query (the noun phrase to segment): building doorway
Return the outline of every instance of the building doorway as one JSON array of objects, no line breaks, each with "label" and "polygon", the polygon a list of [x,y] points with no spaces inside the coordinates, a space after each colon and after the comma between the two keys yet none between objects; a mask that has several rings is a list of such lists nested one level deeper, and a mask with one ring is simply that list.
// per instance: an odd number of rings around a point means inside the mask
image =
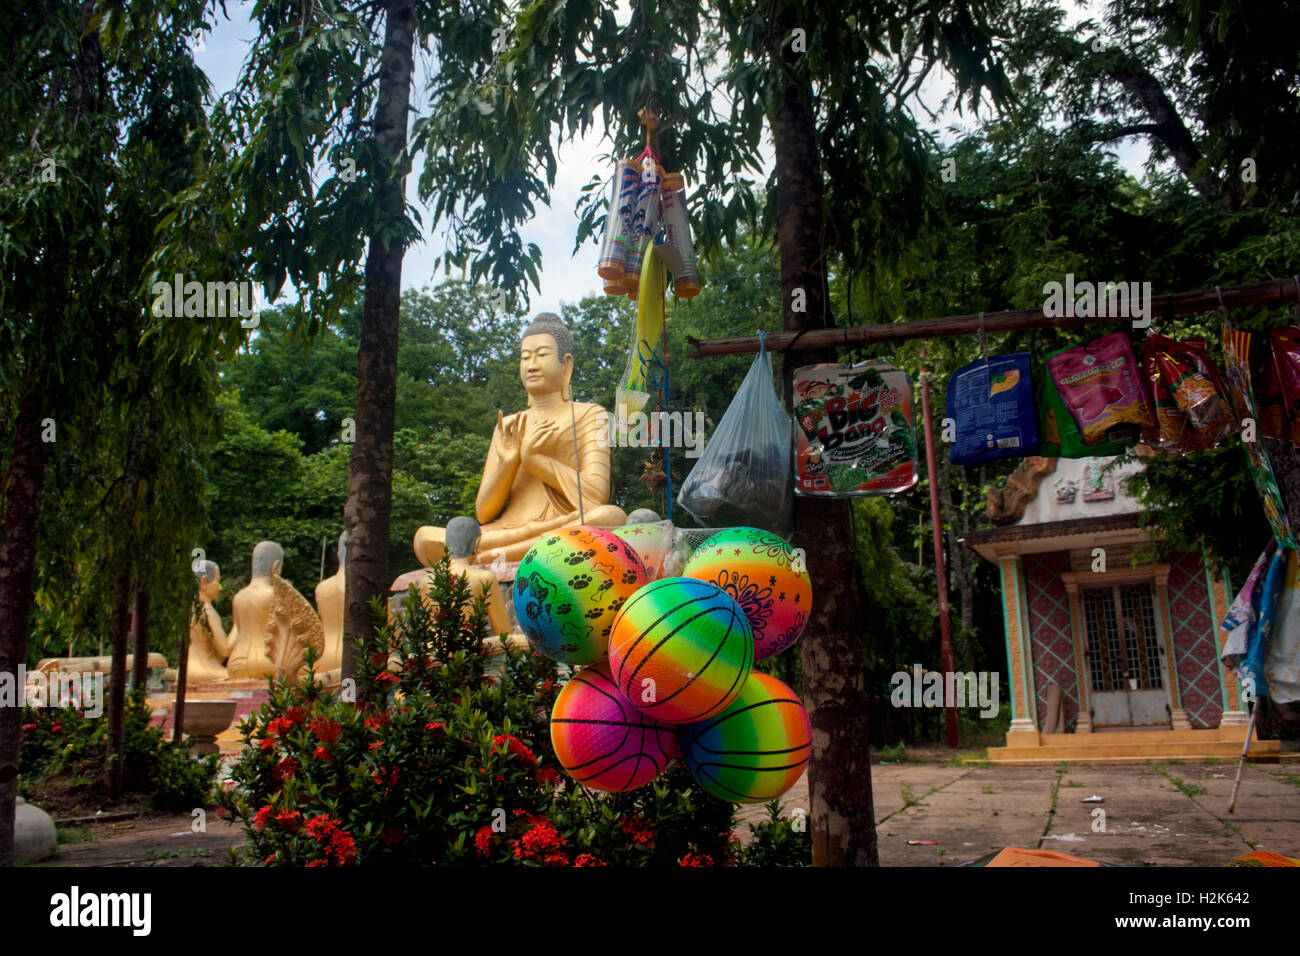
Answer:
[{"label": "building doorway", "polygon": [[1082,589],[1087,663],[1090,681],[1090,707],[1094,731],[1171,729],[1171,718],[1167,660],[1156,622],[1154,591],[1149,582]]}]

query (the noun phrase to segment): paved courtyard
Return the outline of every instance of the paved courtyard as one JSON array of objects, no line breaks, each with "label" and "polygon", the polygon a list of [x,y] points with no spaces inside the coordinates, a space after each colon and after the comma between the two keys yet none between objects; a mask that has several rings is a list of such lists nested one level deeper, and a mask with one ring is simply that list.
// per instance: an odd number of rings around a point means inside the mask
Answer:
[{"label": "paved courtyard", "polygon": [[[932,866],[961,864],[1007,846],[1055,850],[1113,865],[1219,866],[1258,848],[1300,858],[1300,764],[1247,765],[1234,814],[1227,813],[1236,762],[1220,764],[1169,764],[1106,766],[948,766],[938,763],[872,764],[872,778],[880,860],[883,866]],[[806,776],[786,796],[784,814],[796,807],[809,808]],[[739,819],[763,820],[765,807],[743,808]],[[1090,796],[1101,796],[1104,803],[1082,803]],[[934,845],[909,845],[909,841],[931,841]]]},{"label": "paved courtyard", "polygon": [[[1226,813],[1236,763],[1056,767],[956,766],[910,763],[873,764],[872,774],[881,863],[886,866],[952,866],[1007,846],[1050,849],[1124,866],[1218,866],[1258,848],[1300,858],[1300,764],[1257,764],[1246,767],[1235,815]],[[62,845],[58,857],[41,866],[173,866],[222,865],[229,847],[242,844],[242,830],[209,816],[206,833],[192,833],[189,814],[88,825],[80,829],[85,841]],[[806,776],[785,796],[782,813],[809,806]],[[765,818],[764,805],[742,808],[736,830],[747,836],[745,821]],[[1091,796],[1102,796],[1104,803],[1082,803]],[[909,845],[909,841],[931,841],[933,845]]]}]

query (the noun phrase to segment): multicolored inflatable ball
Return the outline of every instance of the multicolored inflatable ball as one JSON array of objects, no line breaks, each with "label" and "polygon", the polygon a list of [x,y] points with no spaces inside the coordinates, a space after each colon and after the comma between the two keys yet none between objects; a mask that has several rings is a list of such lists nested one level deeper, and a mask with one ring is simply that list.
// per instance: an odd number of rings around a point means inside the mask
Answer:
[{"label": "multicolored inflatable ball", "polygon": [[763,803],[783,794],[797,782],[807,763],[811,752],[811,725],[803,704],[796,694],[778,678],[753,670],[735,701],[716,718],[678,728],[684,763],[694,779],[706,790],[723,800],[740,803]]},{"label": "multicolored inflatable ball", "polygon": [[609,656],[612,675],[622,694],[644,713],[671,723],[691,723],[722,712],[740,691],[753,664],[753,639],[749,623],[739,605],[719,587],[692,578],[672,577],[656,580],[637,591],[617,615],[610,635]]},{"label": "multicolored inflatable ball", "polygon": [[641,559],[652,580],[664,574],[672,552],[674,531],[672,524],[665,522],[626,525],[612,530],[615,535],[628,543]]},{"label": "multicolored inflatable ball", "polygon": [[517,570],[514,587],[514,606],[521,629],[538,653],[558,661],[571,664],[588,664],[604,659],[614,618],[633,593],[650,579],[634,549],[605,529],[580,525],[558,530],[543,537],[526,555]]},{"label": "multicolored inflatable ball", "polygon": [[665,769],[669,761],[680,753],[674,727],[644,714],[623,697],[612,679],[608,663],[601,662],[583,668],[563,687],[554,704],[551,719],[551,739],[556,755],[567,773],[584,786],[608,792],[623,792],[643,786]]},{"label": "multicolored inflatable ball", "polygon": [[799,639],[810,615],[812,595],[811,579],[805,567],[797,567],[793,549],[775,534],[760,529],[741,527],[721,530],[701,543],[683,567],[682,575],[712,583],[726,591],[743,608],[754,635],[756,661],[764,659],[787,649]]}]

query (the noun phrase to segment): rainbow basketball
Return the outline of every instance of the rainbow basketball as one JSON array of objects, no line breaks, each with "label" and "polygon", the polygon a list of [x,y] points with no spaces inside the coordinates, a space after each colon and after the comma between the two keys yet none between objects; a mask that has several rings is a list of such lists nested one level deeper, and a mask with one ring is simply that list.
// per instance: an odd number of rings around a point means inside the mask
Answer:
[{"label": "rainbow basketball", "polygon": [[674,727],[643,714],[620,694],[611,677],[608,663],[601,662],[583,668],[563,687],[554,704],[551,719],[551,739],[557,757],[567,773],[576,781],[588,787],[609,792],[622,792],[637,788],[651,781],[679,751]]},{"label": "rainbow basketball", "polygon": [[515,574],[514,606],[521,629],[538,653],[558,661],[573,664],[588,664],[604,659],[614,618],[633,593],[648,581],[647,572],[633,549],[606,529],[578,526],[558,530],[543,537],[526,555]]},{"label": "rainbow basketball", "polygon": [[610,669],[616,683],[625,697],[646,714],[671,723],[691,723],[722,712],[740,691],[753,664],[753,641],[750,627],[741,607],[719,587],[692,578],[673,577],[656,580],[637,591],[617,615],[609,640]]},{"label": "rainbow basketball", "polygon": [[723,800],[740,803],[763,803],[783,794],[796,783],[808,762],[811,750],[811,725],[802,701],[786,684],[767,674],[753,670],[737,698],[722,714],[709,720],[677,728],[685,765],[695,780],[706,790]]},{"label": "rainbow basketball", "polygon": [[776,535],[757,528],[729,528],[712,535],[699,545],[681,570],[683,575],[712,583],[724,590],[742,607],[753,630],[756,660],[764,659],[787,649],[800,638],[811,612],[812,589],[810,576],[789,545]]}]

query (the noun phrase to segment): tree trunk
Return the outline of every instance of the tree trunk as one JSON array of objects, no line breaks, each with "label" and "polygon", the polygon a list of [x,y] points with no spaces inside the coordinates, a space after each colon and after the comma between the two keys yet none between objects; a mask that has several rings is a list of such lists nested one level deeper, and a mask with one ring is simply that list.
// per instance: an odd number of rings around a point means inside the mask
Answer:
[{"label": "tree trunk", "polygon": [[949,566],[952,581],[959,594],[960,619],[967,630],[973,626],[974,590],[972,571],[969,557],[959,539],[965,529],[958,526],[957,513],[954,507],[951,483],[953,468],[946,462],[938,467],[939,492],[941,511],[946,529]]},{"label": "tree trunk", "polygon": [[[345,633],[342,666],[345,679],[355,674],[356,641],[364,648],[372,647],[376,628],[370,602],[387,598],[389,582],[388,561],[401,273],[404,248],[387,246],[378,233],[371,235],[366,265],[365,296],[358,354],[358,384],[355,417],[355,442],[349,465],[349,494],[344,514],[348,540],[348,566],[345,587]],[[375,198],[384,229],[405,215],[404,174],[394,175],[394,168],[406,146],[416,18],[413,0],[391,0],[387,5],[385,42],[381,60],[375,131],[380,154],[379,178]],[[359,698],[366,696],[366,688],[357,687]]]},{"label": "tree trunk", "polygon": [[[850,504],[840,499],[795,498],[795,544],[805,549],[813,585],[814,609],[801,642],[805,700],[813,730],[813,751],[808,771],[813,865],[825,866],[878,866],[869,756],[868,706],[862,660],[859,574],[852,542]],[[771,124],[775,144],[778,230],[784,324],[786,331],[830,325],[823,244],[824,228],[823,192],[809,81],[776,61],[772,68],[782,76],[779,97]],[[792,375],[796,364],[834,361],[833,351],[804,353],[799,360],[783,362],[782,376],[786,398],[790,402]],[[797,11],[787,4],[777,16],[773,42],[780,44],[792,31]],[[785,58],[796,70],[799,53],[773,50],[773,59]],[[802,300],[807,310],[793,311]]]},{"label": "tree trunk", "polygon": [[[35,388],[30,386],[18,403],[12,457],[0,488],[5,507],[3,527],[0,531],[0,673],[11,674],[17,680],[19,667],[26,664],[29,626],[33,595],[39,522],[47,464],[47,445],[41,440],[42,398]],[[17,700],[18,707],[0,706],[0,867],[11,866],[22,700]],[[15,689],[18,695],[25,693],[20,682]]]},{"label": "tree trunk", "polygon": [[148,412],[147,403],[142,408],[127,451],[122,519],[126,534],[116,573],[112,619],[112,654],[108,709],[108,728],[104,780],[114,801],[122,795],[124,780],[124,718],[126,683],[126,660],[132,608],[135,548],[134,533],[138,493]]},{"label": "tree trunk", "polygon": [[133,652],[132,689],[146,688],[148,669],[148,652],[149,592],[142,586],[136,589],[134,615],[132,620],[133,640]]}]

